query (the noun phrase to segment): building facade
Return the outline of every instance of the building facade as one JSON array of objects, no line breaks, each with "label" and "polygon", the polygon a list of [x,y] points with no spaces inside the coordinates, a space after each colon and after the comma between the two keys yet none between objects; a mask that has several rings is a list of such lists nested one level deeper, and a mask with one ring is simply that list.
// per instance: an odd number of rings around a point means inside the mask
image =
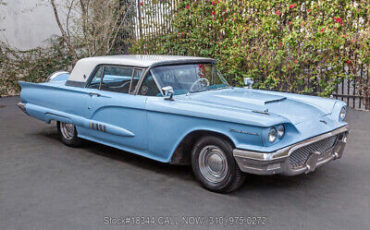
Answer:
[{"label": "building facade", "polygon": [[2,0],[3,4],[0,4],[0,40],[7,43],[12,47],[22,50],[26,50],[46,45],[48,40],[51,36],[60,34],[58,27],[55,21],[53,11],[48,0]]}]

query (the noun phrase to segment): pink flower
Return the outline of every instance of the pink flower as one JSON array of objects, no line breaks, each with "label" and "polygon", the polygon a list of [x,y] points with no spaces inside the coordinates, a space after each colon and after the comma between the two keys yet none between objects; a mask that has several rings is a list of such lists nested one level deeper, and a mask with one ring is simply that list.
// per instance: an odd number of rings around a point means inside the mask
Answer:
[{"label": "pink flower", "polygon": [[275,12],[277,14],[275,15],[279,15],[277,16],[281,15],[281,12],[279,10]]},{"label": "pink flower", "polygon": [[143,4],[143,2],[139,2],[139,5],[142,6]]},{"label": "pink flower", "polygon": [[288,7],[291,9],[295,7],[295,4],[292,4]]},{"label": "pink flower", "polygon": [[212,15],[215,15],[215,11],[212,11]]},{"label": "pink flower", "polygon": [[351,64],[351,62],[352,61],[349,60],[345,61],[347,64]]},{"label": "pink flower", "polygon": [[324,28],[323,27],[320,31],[320,32],[324,32]]},{"label": "pink flower", "polygon": [[297,64],[298,62],[298,60],[295,60],[294,63]]},{"label": "pink flower", "polygon": [[312,12],[312,9],[308,9],[307,11],[308,13]]},{"label": "pink flower", "polygon": [[281,46],[284,44],[281,42],[278,44]]},{"label": "pink flower", "polygon": [[186,9],[189,9],[191,7],[188,5],[186,5]]},{"label": "pink flower", "polygon": [[250,29],[246,28],[246,32],[250,31],[248,30]]},{"label": "pink flower", "polygon": [[215,1],[212,1],[212,5],[215,5]]},{"label": "pink flower", "polygon": [[333,18],[335,22],[340,24],[343,25],[343,22],[341,18],[339,17],[333,17]]}]

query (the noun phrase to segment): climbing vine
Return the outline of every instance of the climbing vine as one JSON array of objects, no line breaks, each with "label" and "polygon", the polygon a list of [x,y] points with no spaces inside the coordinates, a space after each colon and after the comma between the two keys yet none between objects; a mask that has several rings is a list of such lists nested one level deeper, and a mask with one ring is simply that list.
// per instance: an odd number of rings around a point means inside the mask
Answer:
[{"label": "climbing vine", "polygon": [[[192,55],[197,56],[212,57],[218,59],[218,66],[226,77],[235,85],[241,85],[245,76],[255,79],[255,88],[270,89],[327,96],[331,94],[339,82],[346,78],[350,79],[357,75],[361,68],[367,69],[369,64],[369,2],[365,0],[298,1],[290,0],[269,1],[263,0],[221,0],[217,1],[203,0],[185,0],[179,2],[173,14],[167,15],[167,20],[171,22],[172,31],[164,33],[148,34],[137,41],[131,51],[138,53]],[[150,14],[153,2],[144,0],[139,4]],[[367,86],[359,84],[355,87],[362,87],[368,92]],[[143,21],[144,26],[151,27]]]}]

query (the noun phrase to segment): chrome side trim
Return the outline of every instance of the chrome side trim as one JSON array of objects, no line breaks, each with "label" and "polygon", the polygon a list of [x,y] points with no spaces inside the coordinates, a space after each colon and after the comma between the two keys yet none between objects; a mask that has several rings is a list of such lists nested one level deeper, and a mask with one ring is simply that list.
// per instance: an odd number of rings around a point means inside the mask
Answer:
[{"label": "chrome side trim", "polygon": [[270,115],[270,112],[269,114],[268,109],[267,109],[263,111],[261,111],[253,110],[252,112],[266,115]]},{"label": "chrome side trim", "polygon": [[[308,173],[314,171],[318,167],[332,160],[341,158],[347,141],[347,135],[349,131],[348,125],[334,130],[289,146],[271,153],[248,151],[249,150],[234,149],[233,154],[236,161],[242,171],[249,173],[263,175],[279,174],[290,175],[295,175],[303,173]],[[339,135],[343,134],[341,137],[333,147],[325,152],[329,154],[327,158],[320,158],[318,154],[312,154],[308,159],[303,167],[292,169],[289,164],[288,159],[291,154],[296,150],[305,146],[333,136]]]},{"label": "chrome side trim", "polygon": [[25,104],[21,102],[20,102],[18,103],[17,104],[17,105],[23,112],[27,114],[26,107],[25,109]]},{"label": "chrome side trim", "polygon": [[259,136],[257,135],[259,134],[250,132],[239,130],[235,130],[237,129],[230,128],[229,130],[232,132],[244,134],[251,135]]},{"label": "chrome side trim", "polygon": [[65,82],[65,86],[69,86],[73,87],[84,88],[85,86],[85,82],[74,81],[72,80],[68,80]]}]

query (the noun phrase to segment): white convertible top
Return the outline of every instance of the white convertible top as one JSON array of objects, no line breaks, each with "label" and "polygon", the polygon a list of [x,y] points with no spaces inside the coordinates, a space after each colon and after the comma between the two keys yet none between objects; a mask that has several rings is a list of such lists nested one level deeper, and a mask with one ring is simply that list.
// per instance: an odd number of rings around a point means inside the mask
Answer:
[{"label": "white convertible top", "polygon": [[173,64],[193,63],[210,62],[215,63],[216,59],[198,57],[184,56],[178,56],[156,55],[117,55],[115,56],[108,56],[94,57],[84,58],[78,61],[75,66],[68,80],[68,81],[79,82],[85,82],[88,78],[97,65],[104,64],[123,65],[127,66],[144,67],[149,67],[158,65]]}]

